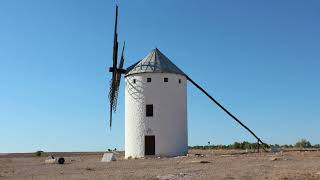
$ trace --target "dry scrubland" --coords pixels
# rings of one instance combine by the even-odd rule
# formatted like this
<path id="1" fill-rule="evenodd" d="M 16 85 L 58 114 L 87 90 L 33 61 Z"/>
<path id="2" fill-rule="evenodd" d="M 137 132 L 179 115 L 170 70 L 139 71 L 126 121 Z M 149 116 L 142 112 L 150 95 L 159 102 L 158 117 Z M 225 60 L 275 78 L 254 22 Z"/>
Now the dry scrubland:
<path id="1" fill-rule="evenodd" d="M 306 179 L 320 179 L 320 151 L 295 151 L 275 153 L 247 153 L 237 150 L 190 150 L 188 156 L 169 158 L 152 158 L 123 160 L 124 154 L 120 152 L 116 154 L 117 161 L 106 163 L 99 162 L 103 153 L 52 153 L 58 156 L 63 156 L 66 160 L 66 164 L 62 165 L 54 164 L 44 164 L 46 156 L 37 157 L 33 154 L 4 154 L 0 155 L 0 179 L 131 179 L 229 179 Z"/>

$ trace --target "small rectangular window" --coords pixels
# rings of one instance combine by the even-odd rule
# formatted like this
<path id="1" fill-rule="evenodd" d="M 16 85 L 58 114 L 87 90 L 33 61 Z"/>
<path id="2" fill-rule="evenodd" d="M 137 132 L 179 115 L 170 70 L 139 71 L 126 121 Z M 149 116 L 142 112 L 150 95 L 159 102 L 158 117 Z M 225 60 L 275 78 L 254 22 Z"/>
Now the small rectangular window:
<path id="1" fill-rule="evenodd" d="M 136 79 L 133 79 L 133 83 L 136 83 Z"/>
<path id="2" fill-rule="evenodd" d="M 168 82 L 168 78 L 164 78 L 164 82 Z"/>
<path id="3" fill-rule="evenodd" d="M 181 84 L 181 79 L 179 79 L 179 84 Z"/>
<path id="4" fill-rule="evenodd" d="M 153 105 L 151 104 L 147 105 L 146 106 L 146 116 L 148 117 L 152 117 L 153 115 Z"/>
<path id="5" fill-rule="evenodd" d="M 147 82 L 151 82 L 151 78 L 147 78 Z"/>

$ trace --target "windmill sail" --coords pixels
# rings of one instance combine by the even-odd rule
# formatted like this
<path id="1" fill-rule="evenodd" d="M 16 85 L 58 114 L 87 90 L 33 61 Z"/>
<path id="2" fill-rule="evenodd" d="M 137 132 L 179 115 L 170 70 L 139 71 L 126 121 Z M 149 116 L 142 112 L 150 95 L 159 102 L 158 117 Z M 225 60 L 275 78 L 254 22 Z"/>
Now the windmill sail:
<path id="1" fill-rule="evenodd" d="M 112 74 L 112 78 L 110 82 L 109 100 L 110 104 L 110 124 L 109 123 L 111 129 L 112 123 L 112 114 L 115 110 L 115 99 L 116 81 L 117 71 L 116 73 L 117 66 L 118 50 L 117 29 L 118 11 L 118 6 L 116 6 L 115 24 L 114 31 L 113 51 L 113 65 L 111 70 Z"/>
<path id="2" fill-rule="evenodd" d="M 120 83 L 121 79 L 121 74 L 120 70 L 124 69 L 123 68 L 124 62 L 124 56 L 123 52 L 124 54 L 125 42 L 123 45 L 120 61 L 118 69 L 118 72 L 116 74 L 115 87 L 114 104 L 113 109 L 115 113 L 117 106 L 117 104 L 118 96 Z"/>
<path id="3" fill-rule="evenodd" d="M 110 109 L 109 114 L 110 112 L 110 116 L 109 125 L 111 129 L 112 123 L 112 116 L 114 112 L 116 112 L 119 87 L 121 79 L 121 75 L 126 72 L 125 71 L 123 68 L 124 62 L 124 52 L 125 42 L 123 45 L 121 57 L 119 66 L 117 65 L 118 55 L 118 35 L 117 31 L 118 17 L 118 6 L 116 6 L 115 24 L 114 28 L 114 32 L 113 51 L 113 57 L 112 62 L 113 60 L 112 67 L 111 66 L 109 70 L 112 74 L 112 77 L 110 81 L 110 89 L 108 97 L 109 97 Z"/>
<path id="4" fill-rule="evenodd" d="M 114 34 L 113 49 L 113 68 L 116 68 L 117 64 L 118 49 L 118 45 L 117 36 L 118 36 L 117 32 L 117 28 L 118 14 L 118 6 L 116 6 L 115 24 L 114 30 Z"/>

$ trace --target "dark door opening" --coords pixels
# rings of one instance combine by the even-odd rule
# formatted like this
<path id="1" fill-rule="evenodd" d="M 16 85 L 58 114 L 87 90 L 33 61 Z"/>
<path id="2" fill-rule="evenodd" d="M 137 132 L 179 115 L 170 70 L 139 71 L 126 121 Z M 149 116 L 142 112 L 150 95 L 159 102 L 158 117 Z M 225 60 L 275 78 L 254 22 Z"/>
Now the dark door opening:
<path id="1" fill-rule="evenodd" d="M 145 155 L 155 155 L 155 136 L 145 136 Z"/>

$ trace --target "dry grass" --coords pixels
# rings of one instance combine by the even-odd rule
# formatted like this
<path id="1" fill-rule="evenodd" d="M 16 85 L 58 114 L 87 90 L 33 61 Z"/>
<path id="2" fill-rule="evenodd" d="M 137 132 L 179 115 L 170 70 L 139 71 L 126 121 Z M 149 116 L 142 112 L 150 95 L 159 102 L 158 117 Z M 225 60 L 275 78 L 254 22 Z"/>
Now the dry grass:
<path id="1" fill-rule="evenodd" d="M 44 164 L 45 156 L 37 157 L 33 154 L 6 154 L 0 155 L 0 179 L 99 179 L 320 179 L 320 151 L 291 151 L 279 153 L 245 153 L 244 151 L 232 150 L 191 150 L 188 156 L 169 158 L 153 158 L 124 160 L 123 153 L 116 154 L 117 161 L 106 163 L 99 162 L 103 153 L 54 153 L 57 157 L 61 156 L 65 157 L 66 161 L 65 165 L 51 164 Z"/>

